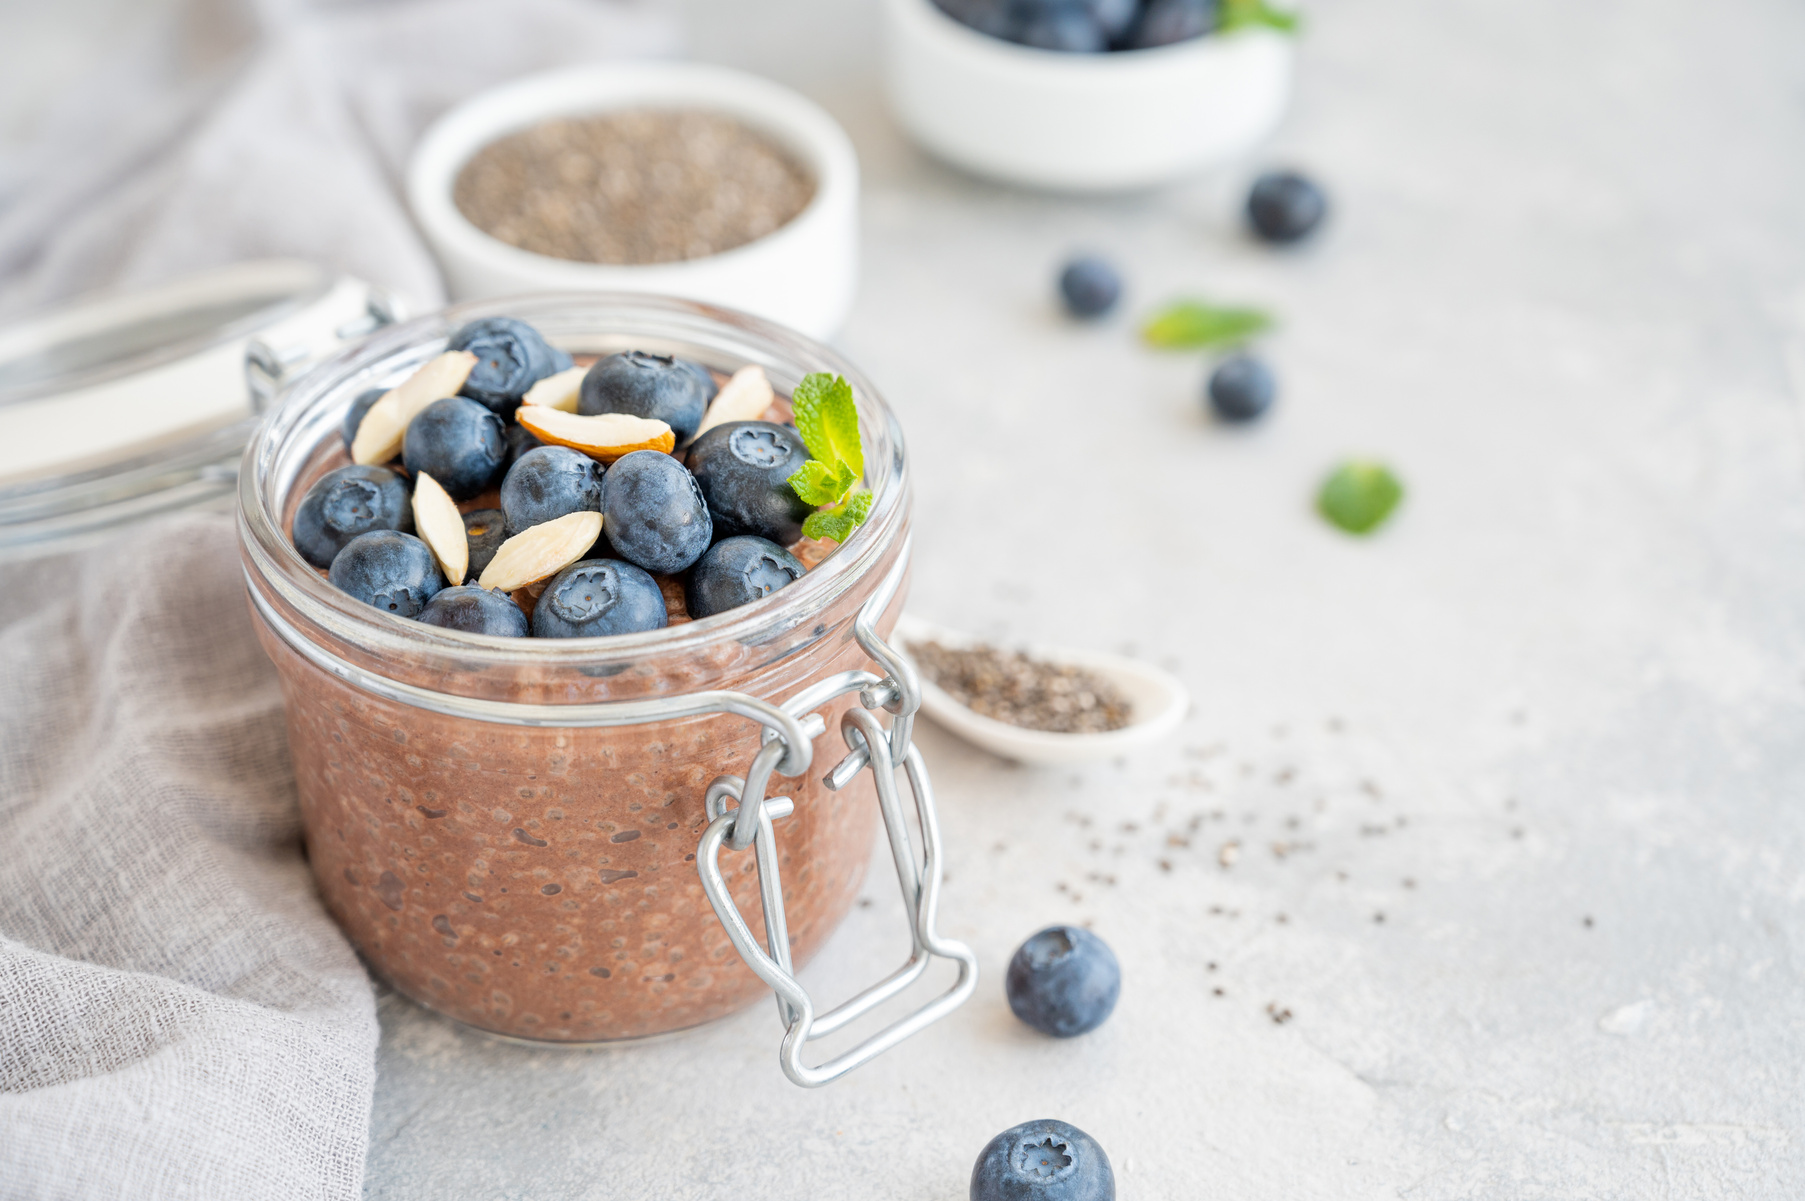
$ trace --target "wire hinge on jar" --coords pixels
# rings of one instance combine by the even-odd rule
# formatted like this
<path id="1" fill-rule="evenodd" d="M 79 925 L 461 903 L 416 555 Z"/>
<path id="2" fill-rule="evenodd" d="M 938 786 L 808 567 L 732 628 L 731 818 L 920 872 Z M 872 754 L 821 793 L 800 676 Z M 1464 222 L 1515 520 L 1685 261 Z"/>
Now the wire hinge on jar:
<path id="1" fill-rule="evenodd" d="M 967 946 L 937 934 L 936 916 L 943 865 L 939 830 L 930 780 L 918 749 L 912 743 L 913 720 L 920 703 L 919 681 L 912 666 L 878 636 L 874 625 L 898 589 L 908 558 L 907 545 L 882 586 L 863 606 L 854 624 L 855 639 L 886 675 L 849 670 L 812 685 L 780 706 L 810 741 L 794 747 L 785 729 L 766 721 L 765 739 L 746 777 L 724 775 L 711 782 L 705 796 L 709 820 L 696 855 L 705 894 L 740 956 L 774 992 L 786 1030 L 779 1063 L 791 1081 L 805 1087 L 820 1087 L 873 1058 L 960 1006 L 976 988 L 976 957 Z M 911 929 L 912 951 L 902 968 L 839 1006 L 818 1015 L 812 997 L 794 976 L 774 823 L 794 812 L 791 797 L 766 795 L 774 771 L 795 777 L 807 770 L 813 740 L 826 731 L 818 707 L 855 691 L 864 707 L 843 713 L 839 730 L 849 752 L 823 780 L 829 790 L 845 789 L 861 771 L 871 770 Z M 808 1042 L 836 1032 L 902 992 L 921 977 L 936 957 L 953 961 L 959 971 L 951 989 L 831 1060 L 810 1068 L 801 1055 Z M 753 847 L 767 938 L 761 947 L 732 897 L 718 862 L 723 848 L 741 850 Z M 897 781 L 899 767 L 906 777 L 923 845 L 918 861 Z M 871 710 L 882 708 L 894 715 L 887 732 Z"/>

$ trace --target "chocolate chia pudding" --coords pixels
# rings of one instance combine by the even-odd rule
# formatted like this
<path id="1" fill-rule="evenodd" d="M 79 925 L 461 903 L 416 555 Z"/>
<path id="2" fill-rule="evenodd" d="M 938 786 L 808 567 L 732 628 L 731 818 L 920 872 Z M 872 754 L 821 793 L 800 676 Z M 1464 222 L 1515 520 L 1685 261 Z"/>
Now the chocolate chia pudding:
<path id="1" fill-rule="evenodd" d="M 293 390 L 248 452 L 240 488 L 244 559 L 260 638 L 281 675 L 310 863 L 325 902 L 377 974 L 417 1001 L 484 1030 L 529 1039 L 577 1043 L 639 1038 L 707 1022 L 769 993 L 737 955 L 704 896 L 695 863 L 707 785 L 719 775 L 745 776 L 761 743 L 762 726 L 739 715 L 714 714 L 615 727 L 559 725 L 557 708 L 730 690 L 777 703 L 835 672 L 879 670 L 851 635 L 856 614 L 901 560 L 908 527 L 899 432 L 874 392 L 844 364 L 828 365 L 855 378 L 868 446 L 865 477 L 876 497 L 868 521 L 843 543 L 792 544 L 811 569 L 777 596 L 692 623 L 680 589 L 663 580 L 668 626 L 609 638 L 479 638 L 384 614 L 337 591 L 289 543 L 298 504 L 314 482 L 347 461 L 338 423 L 360 389 L 392 381 L 430 356 L 450 328 L 492 309 L 472 307 L 394 331 L 318 369 Z M 847 752 L 838 725 L 856 693 L 817 709 L 827 723 L 806 773 L 772 779 L 771 793 L 793 797 L 795 814 L 776 823 L 786 914 L 798 964 L 818 950 L 857 897 L 880 818 L 868 774 L 836 793 L 821 778 Z M 625 337 L 658 337 L 721 369 L 761 352 L 781 398 L 824 351 L 769 327 L 646 297 L 509 303 L 566 346 L 603 352 Z M 720 865 L 750 926 L 763 930 L 753 854 L 724 850 Z M 877 625 L 887 635 L 906 591 L 900 587 Z M 465 511 L 494 507 L 488 491 L 459 503 Z"/>

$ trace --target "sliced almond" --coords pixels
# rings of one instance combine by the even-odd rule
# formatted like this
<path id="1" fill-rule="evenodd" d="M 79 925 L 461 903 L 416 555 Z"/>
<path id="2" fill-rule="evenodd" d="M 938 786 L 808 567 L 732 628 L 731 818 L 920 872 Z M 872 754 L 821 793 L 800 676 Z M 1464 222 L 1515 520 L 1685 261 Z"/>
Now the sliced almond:
<path id="1" fill-rule="evenodd" d="M 540 406 L 572 413 L 577 412 L 581 383 L 589 368 L 583 366 L 573 367 L 545 378 L 532 385 L 523 397 L 523 404 Z"/>
<path id="2" fill-rule="evenodd" d="M 528 529 L 504 541 L 477 582 L 480 587 L 511 592 L 553 575 L 582 558 L 595 543 L 602 530 L 603 516 L 595 512 L 570 513 Z"/>
<path id="3" fill-rule="evenodd" d="M 762 368 L 753 364 L 740 368 L 720 390 L 709 406 L 697 431 L 696 438 L 714 426 L 729 422 L 759 420 L 774 401 L 774 392 Z"/>
<path id="4" fill-rule="evenodd" d="M 367 412 L 360 423 L 352 445 L 352 459 L 356 464 L 377 465 L 388 462 L 400 453 L 407 426 L 420 411 L 437 400 L 457 395 L 479 359 L 470 351 L 447 351 L 426 363 L 399 385 L 383 395 Z"/>
<path id="5" fill-rule="evenodd" d="M 672 451 L 676 444 L 671 426 L 662 421 L 615 413 L 585 416 L 540 406 L 523 405 L 517 412 L 517 422 L 544 443 L 572 448 L 608 464 L 631 452 L 641 450 Z"/>
<path id="6" fill-rule="evenodd" d="M 416 472 L 412 509 L 417 532 L 437 559 L 450 585 L 455 586 L 463 583 L 468 570 L 469 556 L 468 538 L 462 517 L 454 501 L 430 475 L 424 472 Z"/>

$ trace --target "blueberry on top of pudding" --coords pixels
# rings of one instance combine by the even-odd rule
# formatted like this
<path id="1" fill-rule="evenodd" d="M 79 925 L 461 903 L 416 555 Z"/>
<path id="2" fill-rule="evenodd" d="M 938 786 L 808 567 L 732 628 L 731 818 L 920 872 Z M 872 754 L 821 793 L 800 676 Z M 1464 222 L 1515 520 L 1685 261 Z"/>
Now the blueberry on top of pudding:
<path id="1" fill-rule="evenodd" d="M 532 633 L 538 637 L 583 637 L 613 635 L 665 628 L 668 618 L 662 590 L 648 573 L 630 563 L 617 560 L 588 559 L 572 564 L 554 577 L 538 600 L 532 619 Z"/>
<path id="2" fill-rule="evenodd" d="M 647 571 L 669 574 L 684 571 L 699 558 L 712 542 L 713 526 L 707 505 L 691 473 L 671 455 L 646 449 L 625 455 L 605 471 L 602 482 L 602 514 L 609 543 L 624 559 Z"/>
<path id="3" fill-rule="evenodd" d="M 461 396 L 433 401 L 408 424 L 404 437 L 402 458 L 409 472 L 430 474 L 454 500 L 470 500 L 493 485 L 504 469 L 507 453 L 507 442 L 501 419 L 477 402 Z"/>
<path id="4" fill-rule="evenodd" d="M 582 415 L 618 413 L 667 422 L 680 446 L 692 436 L 701 423 L 710 395 L 699 372 L 669 356 L 633 351 L 612 355 L 597 361 L 582 379 L 577 410 Z"/>
<path id="5" fill-rule="evenodd" d="M 380 529 L 412 531 L 413 523 L 407 483 L 398 473 L 383 467 L 352 465 L 339 468 L 318 479 L 305 495 L 294 517 L 293 538 L 296 549 L 314 567 L 327 568 L 342 548 L 358 535 Z"/>
<path id="6" fill-rule="evenodd" d="M 738 536 L 724 539 L 710 548 L 688 573 L 685 584 L 686 607 L 693 618 L 705 618 L 760 599 L 799 579 L 807 572 L 805 566 L 781 546 L 760 537 Z"/>
<path id="7" fill-rule="evenodd" d="M 502 417 L 511 413 L 534 382 L 572 366 L 569 355 L 550 346 L 532 326 L 513 318 L 495 317 L 472 322 L 458 330 L 449 341 L 448 349 L 471 351 L 478 359 L 461 389 L 461 394 L 477 401 Z"/>
<path id="8" fill-rule="evenodd" d="M 718 537 L 752 535 L 784 545 L 796 542 L 812 507 L 798 497 L 788 481 L 811 456 L 801 438 L 792 427 L 761 421 L 740 421 L 718 425 L 704 432 L 692 445 L 686 459 L 707 504 Z"/>
<path id="9" fill-rule="evenodd" d="M 430 599 L 446 586 L 445 578 L 431 550 L 418 537 L 392 530 L 378 530 L 356 536 L 333 559 L 328 579 L 336 587 L 359 600 L 400 617 L 416 618 Z"/>

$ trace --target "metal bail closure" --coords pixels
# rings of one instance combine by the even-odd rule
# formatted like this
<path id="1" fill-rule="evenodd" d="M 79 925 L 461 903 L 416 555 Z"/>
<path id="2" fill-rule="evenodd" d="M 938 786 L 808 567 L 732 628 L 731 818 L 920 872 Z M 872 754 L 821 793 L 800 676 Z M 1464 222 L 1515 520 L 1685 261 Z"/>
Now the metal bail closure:
<path id="1" fill-rule="evenodd" d="M 862 647 L 886 672 L 885 678 L 861 671 L 845 672 L 811 686 L 782 706 L 812 736 L 824 728 L 814 708 L 852 691 L 870 708 L 887 708 L 896 714 L 888 733 L 871 712 L 852 708 L 839 722 L 849 754 L 824 780 L 830 789 L 842 789 L 864 769 L 872 772 L 901 892 L 911 920 L 912 952 L 902 968 L 839 1006 L 817 1016 L 814 1001 L 793 974 L 774 823 L 794 812 L 791 798 L 764 796 L 771 776 L 790 754 L 785 733 L 770 728 L 746 778 L 722 775 L 710 784 L 705 797 L 709 822 L 698 847 L 697 864 L 705 894 L 736 949 L 755 973 L 776 993 L 779 1013 L 787 1028 L 780 1050 L 780 1064 L 791 1082 L 804 1087 L 820 1087 L 873 1058 L 962 1005 L 976 987 L 976 957 L 966 945 L 937 934 L 936 915 L 943 865 L 940 834 L 928 771 L 909 736 L 920 690 L 912 668 L 876 635 L 875 622 L 898 588 L 906 560 L 907 548 L 889 578 L 861 610 L 853 631 Z M 814 1068 L 802 1063 L 806 1043 L 839 1030 L 910 987 L 937 957 L 956 962 L 959 974 L 949 990 L 840 1055 Z M 761 947 L 731 896 L 718 861 L 724 845 L 734 849 L 753 846 L 766 927 L 766 946 Z M 905 771 L 923 844 L 918 862 L 895 773 Z"/>

